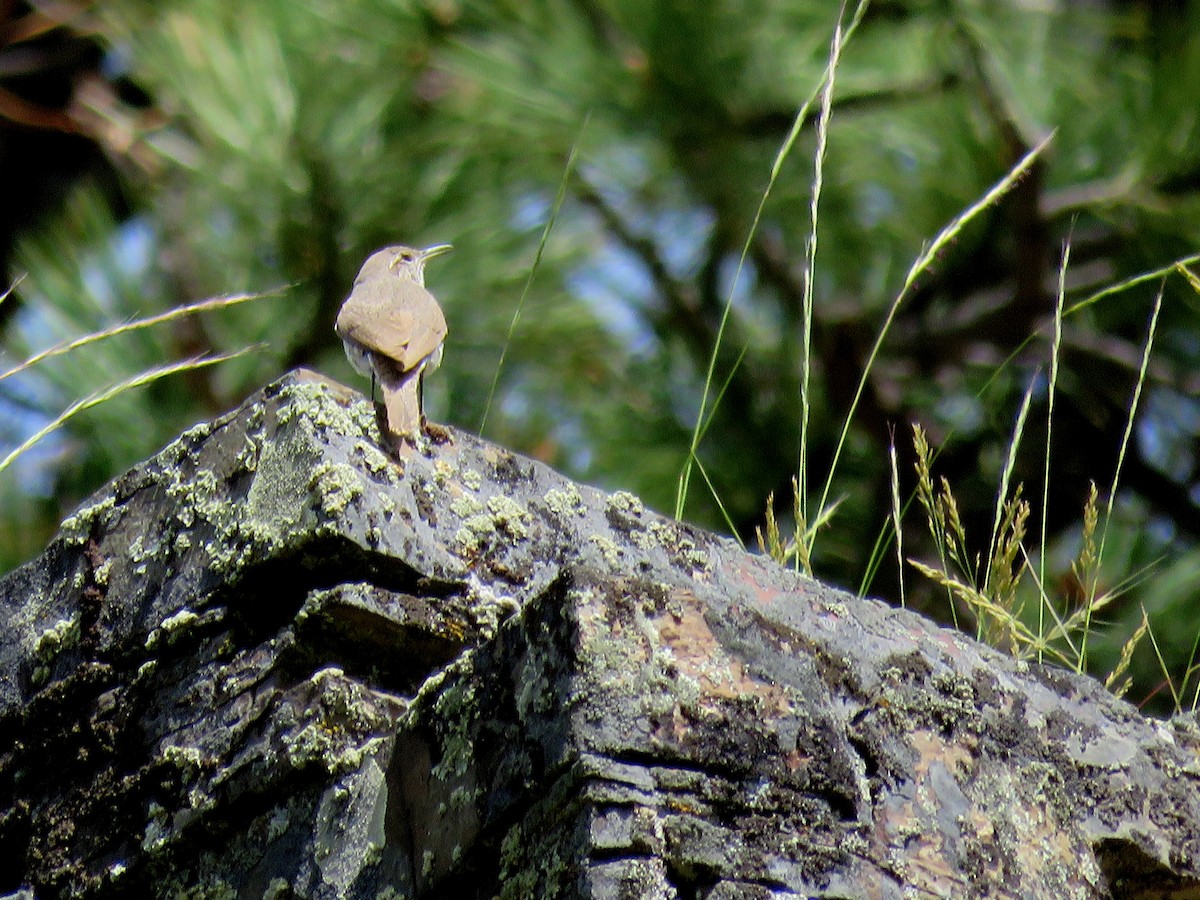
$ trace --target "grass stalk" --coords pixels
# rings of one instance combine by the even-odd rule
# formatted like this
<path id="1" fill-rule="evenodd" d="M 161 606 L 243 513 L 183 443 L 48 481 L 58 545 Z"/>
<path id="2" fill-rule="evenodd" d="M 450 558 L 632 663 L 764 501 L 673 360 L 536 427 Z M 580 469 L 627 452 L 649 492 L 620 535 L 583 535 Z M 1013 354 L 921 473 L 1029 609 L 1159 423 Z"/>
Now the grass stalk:
<path id="1" fill-rule="evenodd" d="M 901 289 L 892 302 L 866 362 L 849 409 L 845 417 L 822 493 L 819 509 L 823 507 L 828 497 L 849 431 L 868 378 L 901 304 L 908 296 L 917 279 L 930 268 L 940 252 L 977 216 L 1007 194 L 1026 173 L 1035 161 L 1045 150 L 1054 137 L 1053 132 L 1023 157 L 978 201 L 947 224 L 912 265 Z"/>
<path id="2" fill-rule="evenodd" d="M 831 67 L 835 61 L 831 58 L 822 79 L 797 111 L 790 130 L 776 155 L 766 187 L 759 202 L 742 248 L 718 327 L 713 349 L 709 359 L 701 401 L 686 458 L 678 479 L 674 517 L 682 519 L 690 485 L 691 471 L 697 457 L 702 430 L 701 425 L 706 421 L 717 361 L 730 316 L 737 285 L 767 202 L 784 164 L 797 140 L 814 102 L 826 83 L 832 76 Z M 849 24 L 842 32 L 841 25 L 843 10 L 839 11 L 839 19 L 835 31 L 835 45 L 840 48 L 845 46 L 858 26 L 867 7 L 867 0 L 861 0 Z"/>
<path id="3" fill-rule="evenodd" d="M 1078 667 L 1080 671 L 1085 670 L 1088 639 L 1091 621 L 1090 617 L 1099 581 L 1099 566 L 1103 558 L 1108 529 L 1110 524 L 1121 473 L 1146 377 L 1165 288 L 1165 283 L 1159 286 L 1150 320 L 1139 372 L 1127 417 L 1118 457 L 1109 492 L 1097 553 L 1097 571 L 1086 586 L 1087 606 L 1088 614 L 1081 643 Z"/>
<path id="4" fill-rule="evenodd" d="M 1047 529 L 1051 460 L 1051 450 L 1055 400 L 1058 377 L 1062 334 L 1062 320 L 1066 287 L 1066 274 L 1069 262 L 1071 243 L 1069 238 L 1064 244 L 1062 257 L 1059 268 L 1051 350 L 1050 374 L 1047 389 L 1047 413 L 1043 476 L 1043 486 L 1040 521 L 1038 581 L 1044 585 L 1047 550 Z M 1038 619 L 1039 638 L 1044 634 L 1044 615 L 1048 599 L 1043 592 L 1039 598 Z M 1038 660 L 1042 661 L 1040 650 Z"/>
<path id="5" fill-rule="evenodd" d="M 900 502 L 898 460 L 895 445 L 894 430 L 889 445 L 889 452 L 891 495 L 891 513 L 898 570 L 899 597 L 901 609 L 906 607 L 904 572 L 903 537 L 902 527 L 902 511 Z"/>
<path id="6" fill-rule="evenodd" d="M 808 517 L 808 485 L 807 481 L 808 433 L 811 406 L 810 397 L 811 344 L 814 307 L 814 279 L 816 259 L 820 200 L 823 184 L 823 171 L 827 153 L 829 128 L 837 69 L 840 62 L 843 43 L 841 25 L 845 3 L 839 9 L 838 23 L 835 27 L 816 127 L 816 147 L 809 208 L 810 230 L 806 245 L 806 258 L 803 276 L 801 372 L 801 408 L 796 495 L 804 518 Z M 796 569 L 800 567 L 800 554 L 796 555 Z"/>
<path id="7" fill-rule="evenodd" d="M 504 363 L 521 315 L 527 297 L 536 273 L 539 268 L 549 236 L 556 222 L 565 198 L 566 190 L 575 167 L 578 151 L 591 114 L 590 110 L 585 116 L 570 150 L 551 210 L 550 215 L 542 232 L 534 259 L 512 317 L 506 337 L 493 377 L 478 430 L 479 435 L 483 436 Z"/>
<path id="8" fill-rule="evenodd" d="M 995 505 L 991 535 L 989 541 L 987 556 L 990 562 L 995 556 L 1002 536 L 1004 514 L 1008 499 L 1012 473 L 1015 466 L 1017 453 L 1023 434 L 1035 384 L 1036 378 L 1031 381 L 1024 394 L 1014 427 L 1001 477 Z M 990 564 L 985 573 L 983 588 L 985 594 L 991 585 L 992 568 Z"/>

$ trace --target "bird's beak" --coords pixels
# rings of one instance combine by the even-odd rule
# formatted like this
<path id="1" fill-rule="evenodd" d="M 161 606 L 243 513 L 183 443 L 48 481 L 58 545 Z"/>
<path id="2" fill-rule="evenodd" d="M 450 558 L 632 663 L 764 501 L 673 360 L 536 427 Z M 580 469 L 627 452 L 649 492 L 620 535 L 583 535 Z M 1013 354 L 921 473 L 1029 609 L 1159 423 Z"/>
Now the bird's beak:
<path id="1" fill-rule="evenodd" d="M 427 262 L 428 260 L 446 253 L 452 250 L 453 246 L 449 244 L 439 244 L 427 248 L 421 251 L 422 260 Z"/>

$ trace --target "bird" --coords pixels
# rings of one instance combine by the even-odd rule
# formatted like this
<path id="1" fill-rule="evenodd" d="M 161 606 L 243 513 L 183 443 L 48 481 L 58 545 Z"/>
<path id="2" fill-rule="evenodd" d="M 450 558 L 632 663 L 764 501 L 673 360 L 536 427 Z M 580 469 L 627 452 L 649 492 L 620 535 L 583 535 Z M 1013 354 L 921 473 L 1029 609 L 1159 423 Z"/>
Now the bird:
<path id="1" fill-rule="evenodd" d="M 336 316 L 335 331 L 342 341 L 350 363 L 358 373 L 372 378 L 372 398 L 376 379 L 381 386 L 387 429 L 393 438 L 415 444 L 420 434 L 433 431 L 426 421 L 422 406 L 423 375 L 437 367 L 442 359 L 447 326 L 443 312 L 433 295 L 423 286 L 426 262 L 453 249 L 448 243 L 420 249 L 399 245 L 385 247 L 369 256 L 358 273 L 353 288 Z"/>

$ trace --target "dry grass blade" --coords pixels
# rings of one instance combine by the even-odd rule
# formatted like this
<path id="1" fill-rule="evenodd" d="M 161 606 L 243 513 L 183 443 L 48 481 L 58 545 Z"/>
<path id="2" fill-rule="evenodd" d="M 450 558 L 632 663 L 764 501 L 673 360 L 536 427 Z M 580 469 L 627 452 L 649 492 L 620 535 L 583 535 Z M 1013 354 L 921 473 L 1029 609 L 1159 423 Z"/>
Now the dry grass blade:
<path id="1" fill-rule="evenodd" d="M 0 473 L 9 467 L 16 459 L 47 436 L 62 427 L 65 423 L 78 414 L 114 398 L 124 392 L 147 384 L 170 375 L 202 368 L 231 360 L 257 349 L 263 345 L 257 345 L 228 354 L 211 357 L 194 357 L 181 362 L 153 368 L 124 380 L 73 403 L 53 420 L 40 429 L 0 461 Z"/>
<path id="2" fill-rule="evenodd" d="M 1160 284 L 1150 319 L 1138 377 L 1131 402 L 1111 484 L 1097 554 L 1098 561 L 1103 559 L 1105 543 L 1128 445 L 1131 437 L 1142 392 L 1145 382 L 1166 284 Z M 1090 618 L 1085 622 L 1084 633 L 1080 650 L 1079 667 L 1081 671 L 1086 667 L 1086 659 L 1088 632 L 1090 625 Z M 1090 614 L 1094 600 L 1095 583 L 1089 589 L 1087 608 Z"/>
<path id="3" fill-rule="evenodd" d="M 1036 645 L 1036 635 L 1006 608 L 993 600 L 974 587 L 940 569 L 925 564 L 910 558 L 909 563 L 926 577 L 950 591 L 964 603 L 981 622 L 987 620 L 991 625 L 991 632 L 996 636 L 993 645 L 1007 650 L 1015 656 L 1022 656 L 1024 649 Z"/>
<path id="4" fill-rule="evenodd" d="M 1122 679 L 1129 667 L 1136 647 L 1149 631 L 1149 619 L 1143 607 L 1141 623 L 1122 647 L 1118 661 L 1104 682 L 1106 688 L 1118 698 L 1124 697 L 1133 679 L 1128 677 Z"/>
<path id="5" fill-rule="evenodd" d="M 1052 133 L 1028 153 L 978 201 L 947 224 L 932 242 L 913 264 L 900 291 L 892 303 L 865 364 L 849 409 L 844 420 L 824 486 L 820 504 L 823 507 L 828 496 L 853 419 L 878 355 L 891 327 L 900 306 L 918 277 L 930 267 L 938 255 L 969 222 L 1008 193 L 1028 171 L 1035 161 L 1045 150 L 1054 137 Z"/>
<path id="6" fill-rule="evenodd" d="M 891 500 L 892 504 L 891 513 L 895 542 L 899 588 L 899 598 L 901 609 L 906 607 L 904 568 L 902 520 L 902 512 L 899 489 L 898 460 L 893 433 L 892 439 L 889 444 L 890 479 L 891 487 Z"/>
<path id="7" fill-rule="evenodd" d="M 914 465 L 917 476 L 916 492 L 918 501 L 925 510 L 930 533 L 933 540 L 942 570 L 948 571 L 948 556 L 946 520 L 943 508 L 934 492 L 931 468 L 932 462 L 932 454 L 923 428 L 919 424 L 913 423 L 913 438 L 916 461 Z M 954 602 L 953 593 L 948 590 L 947 597 L 954 626 L 959 627 L 957 616 L 957 606 Z"/>
<path id="8" fill-rule="evenodd" d="M 1078 651 L 1073 640 L 1073 632 L 1064 621 L 1048 598 L 1048 594 L 1035 568 L 1031 565 L 1024 546 L 1021 550 L 1026 568 L 1034 582 L 1045 609 L 1054 621 L 1055 628 L 1044 634 L 1043 622 L 1039 620 L 1039 631 L 1033 647 L 1040 662 L 1047 653 L 1053 656 L 1058 662 L 1068 666 L 1073 665 Z M 1051 644 L 1059 640 L 1066 644 L 1066 651 L 1062 651 Z"/>
<path id="9" fill-rule="evenodd" d="M 760 551 L 770 557 L 774 561 L 781 564 L 785 561 L 785 554 L 777 519 L 773 510 L 774 494 L 772 491 L 768 496 L 764 515 L 765 525 L 765 534 L 762 526 L 756 528 L 757 539 Z"/>
<path id="10" fill-rule="evenodd" d="M 279 295 L 294 286 L 289 284 L 264 292 L 231 295 L 223 297 L 212 298 L 175 308 L 163 313 L 114 326 L 61 343 L 32 355 L 16 366 L 0 373 L 0 380 L 20 373 L 46 359 L 119 335 L 199 313 L 229 307 L 253 300 Z"/>
<path id="11" fill-rule="evenodd" d="M 1025 426 L 1034 388 L 1034 382 L 1032 379 L 1022 399 L 1002 474 L 994 511 L 993 526 L 988 551 L 989 559 L 994 559 L 997 549 L 997 543 L 1001 538 L 1002 520 L 1007 502 L 1012 473 L 1015 466 L 1017 453 Z M 989 590 L 990 569 L 989 574 L 985 575 L 984 590 Z"/>

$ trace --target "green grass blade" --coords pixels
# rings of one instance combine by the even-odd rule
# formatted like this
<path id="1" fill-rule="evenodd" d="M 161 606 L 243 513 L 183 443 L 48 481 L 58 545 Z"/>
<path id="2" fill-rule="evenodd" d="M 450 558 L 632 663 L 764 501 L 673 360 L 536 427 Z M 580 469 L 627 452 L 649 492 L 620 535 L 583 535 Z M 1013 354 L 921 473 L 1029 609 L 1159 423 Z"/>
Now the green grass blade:
<path id="1" fill-rule="evenodd" d="M 801 370 L 801 409 L 796 493 L 803 516 L 808 518 L 808 433 L 810 413 L 810 383 L 812 324 L 814 309 L 814 283 L 819 219 L 818 214 L 823 182 L 824 165 L 827 153 L 829 127 L 837 69 L 840 62 L 843 43 L 840 25 L 844 10 L 844 3 L 834 33 L 816 128 L 816 147 L 809 209 L 810 229 L 806 245 L 807 254 L 803 278 Z M 796 570 L 800 565 L 800 554 L 796 555 Z"/>
<path id="2" fill-rule="evenodd" d="M 776 155 L 766 187 L 760 200 L 742 249 L 719 324 L 713 350 L 710 357 L 700 404 L 687 456 L 678 480 L 674 518 L 682 519 L 690 482 L 691 469 L 697 459 L 702 427 L 708 412 L 708 399 L 711 394 L 717 359 L 731 312 L 733 299 L 753 238 L 757 231 L 766 203 L 808 115 L 809 110 L 831 73 L 828 66 L 820 82 L 796 113 L 790 131 Z M 854 16 L 842 35 L 839 45 L 844 46 L 856 29 L 867 7 L 867 0 L 860 0 Z M 841 17 L 836 30 L 841 31 Z"/>
<path id="3" fill-rule="evenodd" d="M 1045 584 L 1046 541 L 1051 463 L 1051 443 L 1056 392 L 1058 378 L 1062 333 L 1062 320 L 1066 286 L 1066 274 L 1069 262 L 1071 243 L 1069 237 L 1065 244 L 1059 269 L 1051 351 L 1050 373 L 1047 394 L 1047 414 L 1043 480 L 1043 489 L 1040 520 L 1038 581 Z M 1044 634 L 1044 615 L 1046 600 L 1044 593 L 1039 603 L 1038 620 L 1039 639 Z M 1041 661 L 1040 649 L 1037 661 Z"/>
<path id="4" fill-rule="evenodd" d="M 891 511 L 898 570 L 899 589 L 901 609 L 906 607 L 904 576 L 904 560 L 902 540 L 902 511 L 900 502 L 898 462 L 893 431 L 892 439 L 889 446 L 889 454 L 892 507 Z"/>
<path id="5" fill-rule="evenodd" d="M 728 513 L 714 485 L 701 461 L 698 459 L 694 461 L 719 508 L 730 534 L 741 550 L 745 550 L 745 545 L 737 532 L 736 527 Z"/>
<path id="6" fill-rule="evenodd" d="M 12 284 L 0 294 L 0 305 L 4 302 L 19 285 L 23 281 L 26 276 L 23 274 L 18 276 Z"/>
<path id="7" fill-rule="evenodd" d="M 1174 713 L 1182 712 L 1181 700 L 1152 628 L 1148 628 L 1147 632 L 1157 660 L 1164 677 L 1165 682 L 1172 696 Z M 1144 606 L 1142 607 L 1143 619 L 1148 618 Z"/>
<path id="8" fill-rule="evenodd" d="M 567 187 L 574 169 L 580 145 L 591 115 L 590 110 L 585 116 L 570 150 L 550 214 L 542 233 L 536 253 L 510 324 L 502 351 L 496 367 L 478 430 L 480 436 L 483 435 L 506 356 L 514 335 L 525 302 L 536 273 L 540 265 L 549 236 L 556 222 L 565 198 Z"/>
<path id="9" fill-rule="evenodd" d="M 1145 272 L 1104 288 L 1073 304 L 1067 309 L 1065 315 L 1072 315 L 1096 303 L 1105 298 L 1155 280 L 1162 279 L 1174 272 L 1187 275 L 1186 266 L 1200 262 L 1200 254 L 1181 258 L 1167 265 L 1154 270 Z"/>

